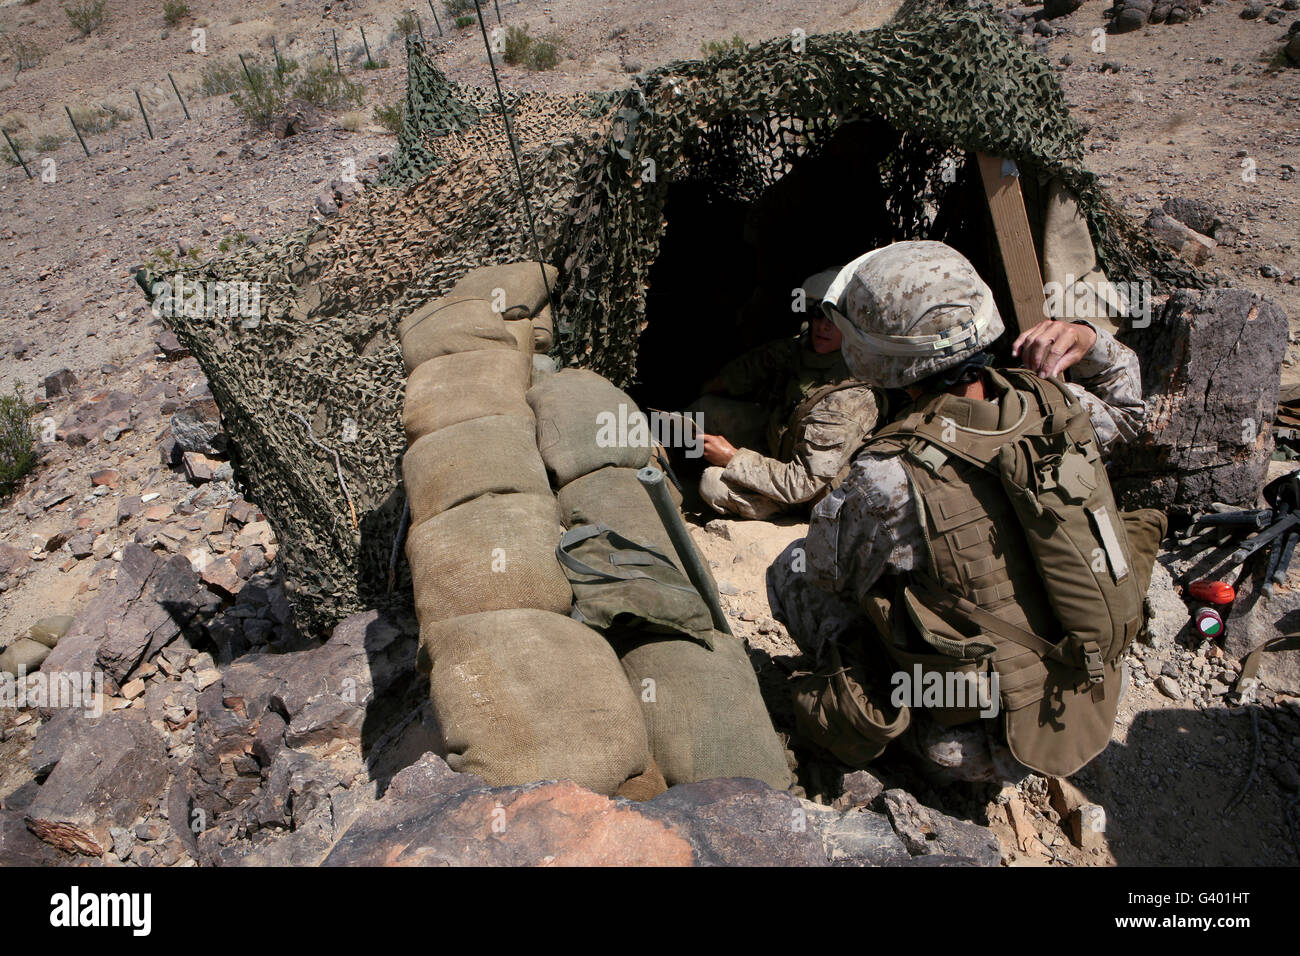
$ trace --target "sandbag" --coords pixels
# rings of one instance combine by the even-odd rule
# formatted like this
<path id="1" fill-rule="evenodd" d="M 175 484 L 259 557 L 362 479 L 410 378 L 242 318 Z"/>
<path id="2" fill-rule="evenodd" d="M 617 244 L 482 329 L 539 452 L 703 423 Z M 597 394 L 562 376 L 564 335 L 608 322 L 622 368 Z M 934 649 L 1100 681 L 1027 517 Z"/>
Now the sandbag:
<path id="1" fill-rule="evenodd" d="M 407 384 L 403 418 L 408 445 L 413 444 L 419 437 L 460 422 L 495 415 L 527 416 L 531 412 L 523 397 L 531 377 L 531 360 L 529 355 L 510 349 L 493 349 L 445 355 L 422 362 L 410 375 Z"/>
<path id="2" fill-rule="evenodd" d="M 650 457 L 652 443 L 647 422 L 639 429 L 629 426 L 643 418 L 634 402 L 621 390 L 598 374 L 588 370 L 567 368 L 542 379 L 527 392 L 527 399 L 537 418 L 538 447 L 555 486 L 562 487 L 575 479 L 609 465 L 631 468 L 645 467 Z"/>
<path id="3" fill-rule="evenodd" d="M 422 306 L 399 324 L 399 335 L 406 369 L 409 373 L 426 360 L 447 354 L 488 349 L 516 349 L 516 341 L 500 315 L 492 310 L 490 301 L 485 299 L 442 298 Z"/>
<path id="4" fill-rule="evenodd" d="M 66 634 L 74 619 L 72 615 L 56 615 L 40 619 L 29 629 L 27 637 L 53 649 L 59 640 Z"/>
<path id="5" fill-rule="evenodd" d="M 16 676 L 35 672 L 51 652 L 51 648 L 38 641 L 25 637 L 19 639 L 9 646 L 0 656 L 0 671 Z"/>
<path id="6" fill-rule="evenodd" d="M 645 729 L 635 695 L 612 649 L 601 635 L 562 615 L 536 610 L 506 610 L 462 616 L 422 627 L 420 658 L 429 671 L 431 702 L 447 748 L 447 762 L 457 772 L 478 774 L 491 786 L 517 785 L 539 780 L 567 779 L 601 794 L 612 795 L 628 780 L 646 772 L 650 761 Z"/>
<path id="7" fill-rule="evenodd" d="M 412 525 L 487 493 L 507 494 L 514 493 L 550 495 L 550 486 L 535 440 L 535 424 L 530 416 L 502 416 L 498 415 L 454 424 L 419 438 L 406 452 L 402 463 L 403 480 L 411 505 Z"/>
<path id="8" fill-rule="evenodd" d="M 567 615 L 573 600 L 569 584 L 553 554 L 562 531 L 553 498 L 548 494 L 486 494 L 425 520 L 410 530 L 405 550 L 411 566 L 417 616 L 422 624 L 482 611 L 516 608 L 535 608 Z"/>
<path id="9" fill-rule="evenodd" d="M 509 318 L 534 317 L 548 301 L 547 287 L 554 289 L 559 271 L 553 266 L 545 264 L 546 279 L 545 284 L 536 260 L 492 266 L 485 266 L 470 271 L 455 284 L 450 294 L 455 296 L 487 299 Z"/>
<path id="10" fill-rule="evenodd" d="M 532 319 L 532 331 L 533 337 L 532 350 L 542 354 L 549 353 L 554 344 L 554 326 L 551 308 L 548 303 Z"/>
<path id="11" fill-rule="evenodd" d="M 647 492 L 632 468 L 605 467 L 578 478 L 563 486 L 557 493 L 561 520 L 567 528 L 590 524 L 604 525 L 624 536 L 667 555 L 681 569 L 681 562 Z"/>
<path id="12" fill-rule="evenodd" d="M 504 324 L 511 335 L 516 348 L 521 352 L 530 353 L 534 352 L 533 341 L 533 327 L 532 320 L 527 318 L 506 320 Z"/>
<path id="13" fill-rule="evenodd" d="M 784 791 L 793 781 L 781 739 L 776 734 L 762 698 L 754 671 L 740 639 L 715 631 L 713 651 L 694 640 L 629 634 L 611 636 L 611 641 L 640 700 L 652 755 L 669 786 L 721 777 L 748 777 Z"/>

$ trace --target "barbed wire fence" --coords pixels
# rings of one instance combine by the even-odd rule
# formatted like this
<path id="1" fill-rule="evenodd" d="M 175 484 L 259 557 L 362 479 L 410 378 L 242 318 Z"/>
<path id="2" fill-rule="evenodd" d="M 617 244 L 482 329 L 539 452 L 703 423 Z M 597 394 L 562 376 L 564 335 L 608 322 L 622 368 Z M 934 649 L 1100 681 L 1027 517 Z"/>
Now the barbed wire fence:
<path id="1" fill-rule="evenodd" d="M 3 131 L 7 181 L 17 181 L 24 175 L 30 180 L 55 181 L 57 165 L 67 162 L 69 158 L 52 155 L 77 142 L 81 155 L 72 159 L 90 160 L 157 139 L 166 139 L 185 123 L 200 123 L 222 113 L 226 107 L 219 93 L 205 94 L 201 81 L 179 84 L 170 70 L 154 82 L 132 87 L 91 104 L 59 103 L 65 115 L 64 127 L 74 135 L 53 149 L 38 149 L 37 144 L 17 142 L 7 130 Z M 378 20 L 331 28 L 317 36 L 311 57 L 333 63 L 340 76 L 374 61 L 364 29 L 369 25 L 373 36 L 384 36 Z M 398 39 L 405 39 L 398 27 L 405 25 L 424 39 L 429 49 L 437 51 L 435 40 L 448 40 L 470 30 L 470 25 L 458 21 L 445 7 L 440 13 L 434 0 L 427 0 L 424 16 L 416 4 L 393 20 L 388 37 L 378 48 L 381 55 Z M 272 53 L 228 50 L 202 53 L 203 58 L 226 63 L 240 58 L 261 68 L 269 58 L 271 70 L 278 70 L 284 60 L 275 34 L 271 35 Z M 82 130 L 74 117 L 90 117 L 96 115 L 113 117 L 107 130 Z M 504 25 L 503 9 L 517 7 L 523 0 L 492 0 L 498 27 Z M 255 81 L 248 74 L 250 88 Z"/>

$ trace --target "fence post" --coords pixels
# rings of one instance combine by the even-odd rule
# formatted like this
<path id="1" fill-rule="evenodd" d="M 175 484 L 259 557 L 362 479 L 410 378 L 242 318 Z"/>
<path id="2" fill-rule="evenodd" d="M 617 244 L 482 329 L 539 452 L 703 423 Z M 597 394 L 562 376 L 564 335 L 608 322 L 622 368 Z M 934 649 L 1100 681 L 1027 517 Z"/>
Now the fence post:
<path id="1" fill-rule="evenodd" d="M 0 132 L 3 132 L 4 137 L 13 153 L 24 170 L 29 180 L 33 177 L 25 161 L 7 131 L 0 129 Z"/>
<path id="2" fill-rule="evenodd" d="M 255 91 L 257 87 L 242 54 L 237 54 L 237 55 L 242 66 L 249 84 L 250 91 Z"/>
<path id="3" fill-rule="evenodd" d="M 190 120 L 191 118 L 184 100 L 174 79 L 169 71 L 167 75 L 180 104 L 182 107 L 186 120 Z"/>
<path id="4" fill-rule="evenodd" d="M 332 27 L 331 32 L 333 39 L 334 56 L 336 61 L 336 73 L 341 76 L 341 67 L 339 57 L 336 32 Z"/>
<path id="5" fill-rule="evenodd" d="M 368 45 L 368 42 L 364 30 L 364 25 L 359 25 L 367 60 L 366 59 L 367 64 L 373 63 L 377 62 L 375 61 Z"/>
<path id="6" fill-rule="evenodd" d="M 154 138 L 154 135 L 138 89 L 134 90 L 136 99 L 146 126 L 147 131 L 151 140 Z"/>
<path id="7" fill-rule="evenodd" d="M 443 28 L 442 28 L 432 0 L 427 0 L 429 6 L 434 18 L 440 37 L 444 36 Z"/>
<path id="8" fill-rule="evenodd" d="M 89 150 L 85 143 L 81 133 L 77 126 L 69 108 L 65 105 L 65 110 L 70 122 L 87 158 L 91 155 Z"/>

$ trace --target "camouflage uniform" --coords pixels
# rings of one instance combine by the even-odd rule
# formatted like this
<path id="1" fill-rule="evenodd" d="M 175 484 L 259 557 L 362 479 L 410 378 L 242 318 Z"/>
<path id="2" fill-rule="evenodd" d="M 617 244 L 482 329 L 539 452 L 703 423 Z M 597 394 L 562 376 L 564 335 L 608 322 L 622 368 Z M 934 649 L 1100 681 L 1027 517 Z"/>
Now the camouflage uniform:
<path id="1" fill-rule="evenodd" d="M 848 478 L 814 507 L 807 537 L 795 542 L 769 569 L 769 599 L 773 612 L 805 649 L 815 654 L 826 639 L 835 639 L 865 625 L 865 619 L 858 609 L 882 574 L 911 571 L 926 552 L 923 529 L 904 467 L 895 456 L 879 457 L 867 451 L 855 458 Z M 1097 330 L 1097 341 L 1087 355 L 1068 372 L 1069 386 L 1088 410 L 1104 454 L 1118 442 L 1133 438 L 1144 416 L 1139 365 L 1135 354 L 1104 330 Z"/>
<path id="2" fill-rule="evenodd" d="M 877 423 L 878 409 L 875 391 L 867 386 L 853 386 L 830 392 L 796 421 L 791 416 L 816 389 L 851 379 L 840 353 L 818 354 L 797 338 L 774 341 L 734 360 L 719 374 L 728 395 L 758 398 L 753 404 L 709 395 L 691 407 L 701 413 L 703 430 L 725 436 L 739 448 L 727 467 L 708 467 L 700 479 L 700 495 L 717 511 L 760 520 L 814 500 L 826 492 Z M 763 447 L 766 455 L 750 446 Z"/>
<path id="3" fill-rule="evenodd" d="M 792 543 L 768 570 L 768 596 L 773 615 L 820 665 L 826 642 L 853 641 L 873 627 L 861 610 L 882 575 L 912 572 L 928 553 L 921 515 L 906 470 L 897 456 L 873 454 L 869 447 L 856 457 L 846 480 L 814 507 L 807 536 Z M 1066 374 L 1068 386 L 1088 412 L 1104 455 L 1119 443 L 1134 438 L 1145 415 L 1138 357 L 1109 333 L 1088 323 L 1098 334 L 1093 347 Z M 941 260 L 947 253 L 938 250 L 929 262 L 922 247 L 911 265 L 883 281 L 877 276 L 875 289 L 832 287 L 826 300 L 839 296 L 864 315 L 904 311 L 915 302 L 924 317 L 911 327 L 911 334 L 946 334 L 954 328 L 951 316 L 933 317 L 929 328 L 924 324 L 933 312 L 962 307 L 979 316 L 981 293 L 955 287 L 936 292 L 928 284 L 940 286 L 951 278 Z M 996 720 L 984 720 L 956 727 L 936 728 L 928 714 L 916 712 L 908 746 L 923 753 L 931 762 L 964 779 L 1007 779 L 1019 765 L 1009 758 Z M 873 383 L 901 387 L 909 384 L 909 365 L 923 369 L 911 382 L 946 367 L 941 354 L 919 360 L 871 351 L 879 342 L 869 336 L 854 339 L 846 332 L 844 350 L 851 366 L 878 372 Z M 994 309 L 991 322 L 966 319 L 959 332 L 966 340 L 954 350 L 978 351 L 1003 331 Z M 916 247 L 940 245 L 914 242 Z"/>

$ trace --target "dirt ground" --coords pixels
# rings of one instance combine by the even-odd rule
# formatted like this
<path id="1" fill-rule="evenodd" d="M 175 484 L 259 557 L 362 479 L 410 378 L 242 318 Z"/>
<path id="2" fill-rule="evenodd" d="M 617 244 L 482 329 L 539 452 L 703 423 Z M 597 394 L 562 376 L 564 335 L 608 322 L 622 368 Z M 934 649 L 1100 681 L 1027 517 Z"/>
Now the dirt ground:
<path id="1" fill-rule="evenodd" d="M 108 0 L 105 27 L 77 40 L 56 0 L 0 1 L 0 122 L 19 142 L 36 179 L 11 162 L 0 169 L 1 390 L 16 384 L 38 397 L 45 376 L 66 367 L 93 389 L 135 390 L 147 373 L 166 380 L 167 397 L 202 383 L 194 363 L 159 374 L 155 341 L 162 331 L 130 277 L 134 267 L 182 244 L 200 258 L 223 242 L 253 241 L 306 225 L 319 193 L 351 167 L 364 179 L 396 143 L 371 112 L 400 98 L 406 64 L 392 24 L 410 6 L 399 2 L 259 2 L 194 0 L 192 16 L 169 29 L 155 0 Z M 1105 52 L 1094 52 L 1092 31 L 1104 23 L 1105 0 L 1087 0 L 1046 44 L 1075 115 L 1086 127 L 1088 162 L 1136 219 L 1172 196 L 1210 201 L 1241 231 L 1234 246 L 1221 246 L 1207 265 L 1234 285 L 1269 296 L 1300 324 L 1300 287 L 1284 279 L 1300 272 L 1296 225 L 1300 220 L 1300 70 L 1273 70 L 1268 63 L 1294 12 L 1275 25 L 1240 18 L 1237 0 L 1212 5 L 1190 23 L 1107 37 Z M 1248 708 L 1192 707 L 1165 697 L 1149 682 L 1129 688 L 1111 748 L 1075 781 L 1108 814 L 1108 846 L 1095 853 L 1080 852 L 1065 839 L 1037 782 L 1021 788 L 1043 850 L 1025 846 L 1001 811 L 1006 797 L 976 788 L 933 788 L 928 797 L 947 809 L 993 825 L 1007 845 L 1007 862 L 1071 864 L 1216 864 L 1297 863 L 1296 836 L 1286 817 L 1294 795 L 1273 778 L 1260 779 L 1225 813 L 1249 775 L 1256 738 Z M 500 4 L 505 20 L 557 38 L 564 59 L 550 72 L 504 67 L 501 81 L 512 89 L 614 89 L 628 84 L 631 74 L 674 59 L 698 56 L 703 42 L 874 27 L 897 6 L 888 0 L 810 6 L 794 0 L 635 3 L 628 0 L 522 0 Z M 365 105 L 352 115 L 328 114 L 318 126 L 282 140 L 248 128 L 226 94 L 206 98 L 195 88 L 206 64 L 242 52 L 269 63 L 273 35 L 283 56 L 332 56 L 331 29 L 351 77 L 365 84 Z M 804 527 L 713 521 L 695 533 L 729 593 L 723 600 L 772 689 L 798 656 L 792 641 L 769 612 L 762 578 L 767 565 Z M 72 486 L 103 466 L 123 470 L 133 491 L 165 490 L 177 477 L 157 464 L 162 414 L 152 406 L 144 419 L 160 425 L 93 452 L 47 448 L 38 481 Z M 0 597 L 0 643 L 7 643 L 41 615 L 77 612 L 91 597 L 91 561 L 65 570 L 53 559 Z M 437 40 L 441 65 L 456 80 L 482 86 L 491 82 L 479 32 L 453 29 L 438 4 L 447 38 Z M 87 137 L 89 160 L 71 133 L 63 108 L 111 103 L 134 114 L 106 133 Z M 0 541 L 26 549 L 56 529 L 49 515 L 9 512 L 0 521 Z M 47 49 L 39 65 L 19 72 L 7 38 L 24 38 Z M 362 71 L 361 26 L 382 69 Z M 1297 345 L 1293 343 L 1282 378 L 1300 382 Z M 134 102 L 139 89 L 157 137 L 149 139 Z M 192 115 L 186 120 L 167 79 L 174 76 Z M 881 774 L 907 777 L 909 768 L 886 760 Z M 778 725 L 789 722 L 778 695 L 769 694 Z M 427 6 L 418 9 L 426 36 L 437 35 Z M 191 51 L 196 29 L 205 31 L 206 54 Z M 71 407 L 58 401 L 45 412 L 61 418 Z M 1198 648 L 1179 650 L 1191 662 Z"/>

